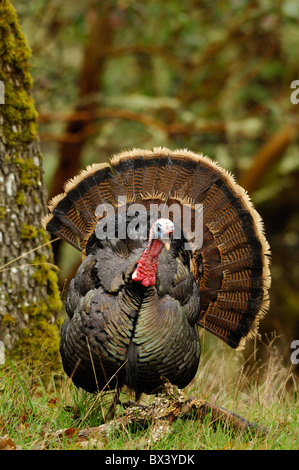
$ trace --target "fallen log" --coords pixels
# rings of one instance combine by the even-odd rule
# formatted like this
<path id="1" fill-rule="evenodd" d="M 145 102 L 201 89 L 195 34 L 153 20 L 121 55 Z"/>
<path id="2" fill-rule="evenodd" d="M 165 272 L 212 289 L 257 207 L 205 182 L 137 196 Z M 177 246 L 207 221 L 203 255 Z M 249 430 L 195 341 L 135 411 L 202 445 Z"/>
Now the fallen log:
<path id="1" fill-rule="evenodd" d="M 99 426 L 82 429 L 67 428 L 56 431 L 53 435 L 59 439 L 67 437 L 71 437 L 85 446 L 89 441 L 94 442 L 108 438 L 111 432 L 120 431 L 126 429 L 132 432 L 138 429 L 146 429 L 151 426 L 151 437 L 154 442 L 158 441 L 171 431 L 171 426 L 178 418 L 183 419 L 197 419 L 201 421 L 205 421 L 215 427 L 219 425 L 225 428 L 230 429 L 234 432 L 245 433 L 258 434 L 264 437 L 268 434 L 268 429 L 254 422 L 249 421 L 235 413 L 201 399 L 192 396 L 186 397 L 181 395 L 178 399 L 172 400 L 162 397 L 157 397 L 151 404 L 147 405 L 131 402 L 124 403 L 124 412 L 121 416 Z"/>

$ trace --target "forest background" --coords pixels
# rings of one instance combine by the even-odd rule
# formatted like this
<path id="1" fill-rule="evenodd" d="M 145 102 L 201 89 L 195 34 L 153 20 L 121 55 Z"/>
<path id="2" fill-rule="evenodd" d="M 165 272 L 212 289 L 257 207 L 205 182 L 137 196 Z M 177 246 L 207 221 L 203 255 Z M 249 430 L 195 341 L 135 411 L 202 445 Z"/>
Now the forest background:
<path id="1" fill-rule="evenodd" d="M 186 148 L 209 156 L 234 174 L 237 180 L 249 193 L 263 219 L 272 254 L 271 311 L 260 325 L 263 332 L 277 331 L 286 355 L 290 356 L 290 342 L 299 338 L 299 159 L 298 130 L 299 94 L 293 81 L 299 80 L 299 6 L 297 0 L 271 1 L 204 1 L 188 0 L 184 2 L 147 0 L 143 2 L 125 0 L 97 2 L 22 1 L 14 0 L 14 4 L 32 53 L 33 92 L 39 117 L 39 132 L 44 160 L 44 172 L 49 198 L 61 192 L 64 182 L 90 163 L 106 161 L 114 154 L 133 147 L 148 148 L 159 146 Z M 64 246 L 57 254 L 56 262 L 61 269 L 60 284 L 63 288 L 77 267 L 73 248 Z"/>
<path id="2" fill-rule="evenodd" d="M 238 182 L 247 190 L 264 221 L 266 233 L 272 252 L 271 270 L 272 278 L 270 313 L 260 323 L 259 353 L 262 359 L 267 353 L 267 345 L 274 339 L 286 365 L 298 373 L 299 354 L 292 356 L 292 347 L 299 338 L 299 120 L 298 116 L 299 106 L 299 48 L 299 5 L 297 0 L 255 0 L 213 1 L 187 0 L 183 2 L 150 0 L 142 1 L 118 0 L 61 2 L 57 0 L 37 0 L 33 2 L 15 0 L 11 3 L 16 9 L 21 27 L 31 50 L 32 91 L 38 116 L 38 131 L 43 159 L 44 176 L 48 200 L 62 191 L 64 182 L 93 162 L 103 162 L 124 149 L 164 146 L 171 148 L 185 148 L 210 156 L 235 175 Z M 59 286 L 63 299 L 69 281 L 77 270 L 80 254 L 65 244 L 56 241 L 53 245 L 54 262 L 59 268 Z"/>

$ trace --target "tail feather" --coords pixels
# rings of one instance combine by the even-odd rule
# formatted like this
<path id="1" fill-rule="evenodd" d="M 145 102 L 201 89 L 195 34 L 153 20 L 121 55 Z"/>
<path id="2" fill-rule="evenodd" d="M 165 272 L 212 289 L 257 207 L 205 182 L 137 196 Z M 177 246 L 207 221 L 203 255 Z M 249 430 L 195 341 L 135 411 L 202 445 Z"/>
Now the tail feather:
<path id="1" fill-rule="evenodd" d="M 64 193 L 51 201 L 49 207 L 50 213 L 44 220 L 44 225 L 48 231 L 62 238 L 83 252 L 88 237 L 98 221 L 97 208 L 100 204 L 109 204 L 117 208 L 120 196 L 126 197 L 127 203 L 141 203 L 147 207 L 154 203 L 165 208 L 173 203 L 192 206 L 191 217 L 193 225 L 198 218 L 203 217 L 203 245 L 194 249 L 192 270 L 201 294 L 201 309 L 198 323 L 234 348 L 240 347 L 246 337 L 256 332 L 259 319 L 268 309 L 269 301 L 268 290 L 270 286 L 269 255 L 270 251 L 264 233 L 262 221 L 243 188 L 238 185 L 230 174 L 208 158 L 185 150 L 172 151 L 167 149 L 158 148 L 151 151 L 138 149 L 122 153 L 114 157 L 110 163 L 92 165 L 66 184 Z M 196 204 L 202 204 L 203 212 L 199 214 L 196 210 Z"/>

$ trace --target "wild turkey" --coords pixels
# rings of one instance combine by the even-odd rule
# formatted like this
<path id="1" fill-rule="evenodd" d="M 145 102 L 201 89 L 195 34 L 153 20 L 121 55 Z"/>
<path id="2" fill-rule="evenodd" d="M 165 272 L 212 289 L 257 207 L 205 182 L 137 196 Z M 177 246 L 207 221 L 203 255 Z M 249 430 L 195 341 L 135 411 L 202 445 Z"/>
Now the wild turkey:
<path id="1" fill-rule="evenodd" d="M 200 354 L 199 326 L 211 332 L 233 348 L 240 348 L 247 337 L 251 337 L 256 333 L 259 319 L 267 311 L 269 302 L 268 291 L 270 285 L 269 262 L 269 246 L 264 236 L 262 222 L 244 190 L 234 181 L 233 177 L 208 158 L 188 151 L 158 148 L 151 151 L 135 149 L 114 157 L 110 163 L 93 164 L 65 185 L 65 192 L 52 200 L 49 205 L 50 212 L 43 222 L 48 232 L 63 239 L 82 252 L 82 263 L 68 289 L 66 301 L 67 318 L 62 327 L 60 348 L 64 369 L 75 385 L 91 392 L 127 386 L 138 394 L 157 392 L 166 380 L 182 389 L 194 378 L 199 364 Z M 196 227 L 202 229 L 202 242 L 196 231 Z"/>

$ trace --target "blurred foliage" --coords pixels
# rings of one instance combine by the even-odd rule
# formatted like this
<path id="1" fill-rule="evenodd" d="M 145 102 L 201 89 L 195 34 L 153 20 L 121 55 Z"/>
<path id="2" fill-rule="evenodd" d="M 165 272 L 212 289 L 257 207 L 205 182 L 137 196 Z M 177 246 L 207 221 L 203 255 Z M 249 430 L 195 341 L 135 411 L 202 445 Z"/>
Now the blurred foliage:
<path id="1" fill-rule="evenodd" d="M 185 148 L 206 154 L 236 175 L 237 179 L 250 193 L 265 222 L 267 236 L 273 252 L 272 269 L 271 312 L 261 324 L 264 331 L 276 330 L 278 334 L 287 334 L 286 346 L 289 354 L 290 340 L 299 336 L 299 191 L 298 105 L 291 104 L 291 82 L 299 78 L 299 5 L 297 0 L 201 0 L 169 1 L 153 0 L 115 0 L 63 2 L 56 0 L 36 0 L 32 2 L 13 0 L 32 51 L 32 72 L 34 79 L 34 94 L 39 117 L 46 181 L 51 195 L 58 191 L 56 175 L 68 176 L 63 159 L 68 144 L 80 148 L 74 159 L 78 167 L 84 167 L 91 162 L 106 161 L 111 155 L 127 148 L 137 147 L 148 148 L 163 145 L 173 148 Z M 75 252 L 72 248 L 64 248 L 59 263 L 62 268 L 62 282 L 71 275 Z M 91 85 L 87 64 L 96 72 L 96 84 Z M 102 36 L 97 35 L 97 17 L 102 19 Z M 72 121 L 80 124 L 80 130 L 69 127 Z"/>

